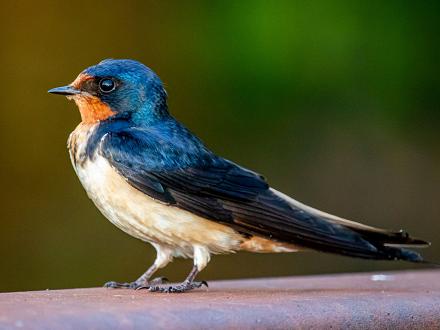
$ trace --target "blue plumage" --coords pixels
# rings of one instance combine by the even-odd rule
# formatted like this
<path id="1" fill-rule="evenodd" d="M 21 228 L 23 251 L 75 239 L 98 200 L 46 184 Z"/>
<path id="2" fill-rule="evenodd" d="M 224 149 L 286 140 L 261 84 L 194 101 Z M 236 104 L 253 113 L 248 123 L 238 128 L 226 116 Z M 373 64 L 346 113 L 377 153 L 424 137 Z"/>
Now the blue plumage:
<path id="1" fill-rule="evenodd" d="M 424 241 L 411 238 L 406 233 L 383 230 L 344 220 L 308 207 L 272 189 L 261 175 L 241 167 L 214 154 L 193 134 L 168 113 L 167 96 L 160 79 L 154 72 L 142 64 L 132 60 L 106 60 L 83 71 L 72 86 L 54 89 L 54 93 L 70 95 L 75 99 L 84 118 L 101 118 L 79 126 L 80 134 L 76 134 L 71 146 L 73 162 L 80 170 L 100 159 L 105 161 L 128 184 L 159 203 L 193 214 L 199 218 L 208 220 L 205 227 L 209 229 L 209 222 L 217 223 L 233 229 L 228 237 L 231 241 L 225 251 L 236 250 L 237 236 L 243 245 L 254 238 L 263 240 L 247 249 L 275 251 L 292 251 L 292 246 L 370 259 L 400 259 L 418 262 L 422 260 L 420 255 L 401 248 L 395 245 L 426 245 Z M 96 192 L 100 208 L 111 209 L 106 213 L 113 214 L 112 205 L 102 205 L 104 201 L 113 200 L 104 188 Z M 203 256 L 205 264 L 209 258 L 209 248 L 202 247 L 203 252 L 197 252 L 201 244 L 194 244 L 194 258 Z M 82 141 L 81 134 L 86 137 L 85 146 L 77 146 Z M 219 235 L 218 244 L 223 244 L 225 237 Z M 155 242 L 159 246 L 167 246 L 171 243 Z M 83 180 L 93 181 L 86 172 Z M 172 243 L 177 246 L 187 244 L 183 241 Z"/>
<path id="2" fill-rule="evenodd" d="M 160 78 L 150 69 L 144 65 L 134 60 L 121 60 L 107 59 L 94 66 L 90 67 L 83 71 L 83 74 L 94 77 L 97 80 L 109 77 L 113 79 L 117 82 L 118 86 L 114 93 L 102 93 L 99 95 L 101 100 L 106 103 L 114 110 L 118 113 L 131 113 L 130 119 L 138 125 L 145 125 L 150 124 L 168 117 L 168 111 L 166 101 L 166 93 Z"/>

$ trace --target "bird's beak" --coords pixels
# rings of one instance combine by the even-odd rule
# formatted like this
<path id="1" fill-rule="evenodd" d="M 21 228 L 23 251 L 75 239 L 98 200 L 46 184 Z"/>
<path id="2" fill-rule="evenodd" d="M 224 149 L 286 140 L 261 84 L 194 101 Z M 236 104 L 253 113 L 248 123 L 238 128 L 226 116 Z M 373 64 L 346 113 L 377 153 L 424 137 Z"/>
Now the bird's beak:
<path id="1" fill-rule="evenodd" d="M 48 93 L 63 95 L 67 96 L 76 95 L 81 93 L 81 91 L 70 85 L 65 86 L 59 87 L 58 87 L 48 90 Z"/>

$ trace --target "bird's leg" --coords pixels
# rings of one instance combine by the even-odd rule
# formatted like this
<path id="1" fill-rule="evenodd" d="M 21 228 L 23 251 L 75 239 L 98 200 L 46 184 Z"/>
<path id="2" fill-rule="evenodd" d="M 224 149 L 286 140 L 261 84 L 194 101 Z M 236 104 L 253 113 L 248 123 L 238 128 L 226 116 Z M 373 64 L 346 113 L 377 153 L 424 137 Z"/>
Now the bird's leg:
<path id="1" fill-rule="evenodd" d="M 178 293 L 186 292 L 195 288 L 199 288 L 203 285 L 208 286 L 207 281 L 195 282 L 194 280 L 198 273 L 205 268 L 208 263 L 210 259 L 210 252 L 206 247 L 198 245 L 194 245 L 194 265 L 191 271 L 187 277 L 182 283 L 175 285 L 161 285 L 163 286 L 155 285 L 156 286 L 151 285 L 149 288 L 150 291 L 155 292 Z"/>
<path id="2" fill-rule="evenodd" d="M 197 282 L 193 281 L 199 272 L 196 265 L 194 265 L 190 273 L 187 277 L 184 282 L 176 285 L 161 285 L 163 286 L 155 285 L 156 286 L 151 285 L 149 288 L 149 291 L 154 292 L 177 293 L 180 293 L 188 291 L 196 288 L 200 288 L 204 284 L 207 288 L 208 286 L 206 281 Z"/>
<path id="3" fill-rule="evenodd" d="M 120 283 L 112 281 L 105 283 L 103 287 L 112 288 L 122 288 L 135 289 L 148 288 L 152 285 L 156 285 L 166 283 L 167 279 L 163 277 L 155 278 L 150 281 L 150 279 L 155 272 L 159 269 L 165 267 L 172 259 L 172 250 L 166 248 L 159 245 L 153 244 L 157 251 L 157 256 L 155 261 L 153 265 L 147 269 L 147 271 L 139 277 L 136 281 L 128 283 Z"/>
<path id="4" fill-rule="evenodd" d="M 156 278 L 151 281 L 149 281 L 149 280 L 153 274 L 157 271 L 158 267 L 154 264 L 150 267 L 149 267 L 147 271 L 139 277 L 136 281 L 127 283 L 128 282 L 122 283 L 111 281 L 104 284 L 104 287 L 111 288 L 121 288 L 134 289 L 138 289 L 142 287 L 147 287 L 151 284 L 159 284 L 163 283 L 167 280 L 166 279 L 161 277 L 160 278 Z"/>

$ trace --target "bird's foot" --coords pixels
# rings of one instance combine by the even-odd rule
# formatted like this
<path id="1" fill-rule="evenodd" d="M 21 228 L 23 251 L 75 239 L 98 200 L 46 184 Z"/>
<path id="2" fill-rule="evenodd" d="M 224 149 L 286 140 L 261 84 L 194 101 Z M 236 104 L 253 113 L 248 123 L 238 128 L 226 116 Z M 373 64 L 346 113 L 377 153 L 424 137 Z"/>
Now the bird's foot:
<path id="1" fill-rule="evenodd" d="M 121 283 L 113 281 L 108 282 L 104 284 L 104 287 L 109 288 L 117 288 L 132 289 L 136 290 L 145 288 L 149 288 L 151 286 L 156 286 L 159 284 L 163 284 L 168 282 L 168 280 L 164 277 L 159 277 L 149 281 L 136 281 L 128 283 Z"/>
<path id="2" fill-rule="evenodd" d="M 176 285 L 172 285 L 166 286 L 168 285 L 158 286 L 160 285 L 153 286 L 149 286 L 148 289 L 151 292 L 174 293 L 182 293 L 193 289 L 202 287 L 203 285 L 207 287 L 208 287 L 208 283 L 206 281 L 196 282 L 189 282 L 185 281 L 185 282 Z"/>

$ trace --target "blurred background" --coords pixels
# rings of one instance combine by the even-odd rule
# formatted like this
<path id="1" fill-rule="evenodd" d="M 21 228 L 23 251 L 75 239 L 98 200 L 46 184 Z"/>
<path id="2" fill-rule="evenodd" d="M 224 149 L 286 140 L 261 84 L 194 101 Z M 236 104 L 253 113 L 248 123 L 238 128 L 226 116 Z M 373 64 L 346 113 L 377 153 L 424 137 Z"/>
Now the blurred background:
<path id="1" fill-rule="evenodd" d="M 5 1 L 0 2 L 1 69 L 0 92 L 0 178 L 2 183 L 0 229 L 0 291 L 97 286 L 109 280 L 133 281 L 153 262 L 155 255 L 153 248 L 123 233 L 106 220 L 87 197 L 71 166 L 66 147 L 67 137 L 80 120 L 76 106 L 63 98 L 47 94 L 47 89 L 69 83 L 85 68 L 105 58 L 133 58 L 145 63 L 158 73 L 166 84 L 171 112 L 197 134 L 217 153 L 265 175 L 273 186 L 301 201 L 328 212 L 381 227 L 396 229 L 404 228 L 414 235 L 432 241 L 432 247 L 423 251 L 427 259 L 440 261 L 440 101 L 439 61 L 440 1 L 194 1 L 185 3 L 178 1 L 84 1 L 66 2 L 42 0 L 37 2 Z M 261 255 L 244 253 L 215 257 L 200 277 L 207 280 L 219 279 L 421 268 L 409 263 L 367 261 L 309 252 L 296 254 Z M 182 280 L 191 268 L 191 260 L 177 260 L 159 273 L 174 281 Z"/>

